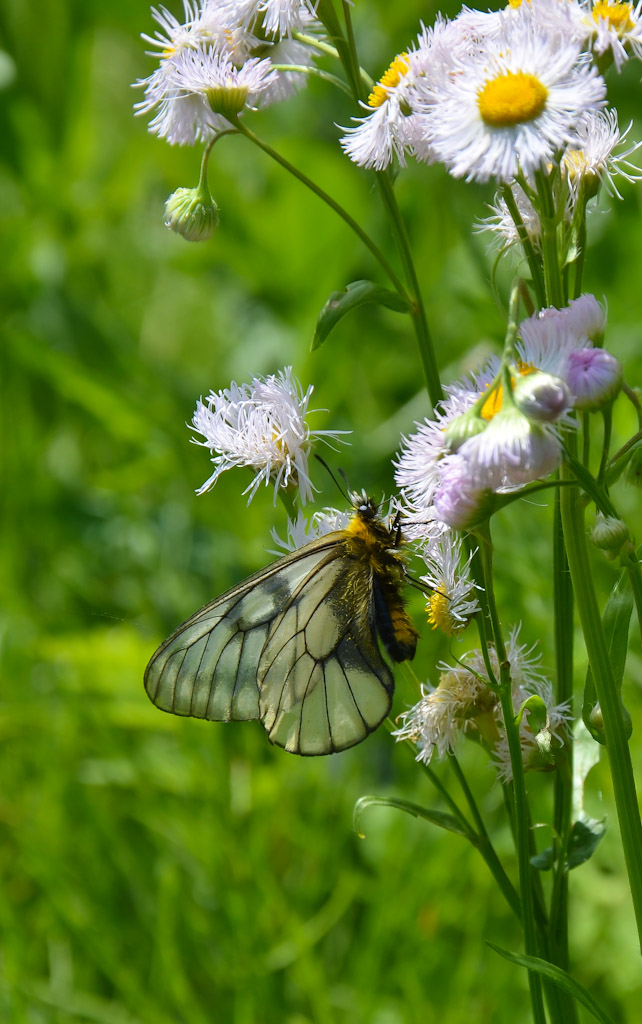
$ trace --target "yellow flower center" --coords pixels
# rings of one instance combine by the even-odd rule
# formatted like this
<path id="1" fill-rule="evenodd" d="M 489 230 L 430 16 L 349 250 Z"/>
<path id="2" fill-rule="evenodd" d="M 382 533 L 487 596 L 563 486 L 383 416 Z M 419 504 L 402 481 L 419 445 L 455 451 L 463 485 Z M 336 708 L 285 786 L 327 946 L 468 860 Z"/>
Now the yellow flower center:
<path id="1" fill-rule="evenodd" d="M 605 19 L 608 23 L 610 28 L 614 29 L 619 36 L 631 31 L 634 27 L 634 23 L 632 19 L 632 4 L 620 2 L 611 3 L 610 0 L 597 0 L 593 5 L 592 12 L 593 19 L 597 24 L 600 19 Z"/>
<path id="2" fill-rule="evenodd" d="M 407 53 L 404 52 L 395 58 L 380 80 L 374 87 L 368 99 L 368 105 L 374 108 L 381 106 L 388 98 L 388 90 L 397 86 L 402 78 L 408 72 L 410 65 L 408 59 Z"/>
<path id="3" fill-rule="evenodd" d="M 507 6 L 514 9 L 518 9 L 522 4 L 523 0 L 508 0 L 508 4 Z M 530 3 L 530 0 L 525 1 Z"/>
<path id="4" fill-rule="evenodd" d="M 479 110 L 483 121 L 491 127 L 509 127 L 536 119 L 544 109 L 549 92 L 537 77 L 521 72 L 505 72 L 490 80 L 479 90 L 477 98 Z"/>
<path id="5" fill-rule="evenodd" d="M 503 385 L 499 384 L 490 394 L 482 406 L 480 416 L 488 422 L 501 410 L 503 403 Z M 526 376 L 538 370 L 533 364 L 519 361 L 516 365 L 520 376 Z M 512 384 L 515 385 L 515 378 L 511 377 Z"/>
<path id="6" fill-rule="evenodd" d="M 439 628 L 446 636 L 451 636 L 461 628 L 461 623 L 458 623 L 451 613 L 450 608 L 450 600 L 444 590 L 440 587 L 434 591 L 428 601 L 427 607 L 428 615 L 428 623 L 431 624 L 433 629 Z"/>

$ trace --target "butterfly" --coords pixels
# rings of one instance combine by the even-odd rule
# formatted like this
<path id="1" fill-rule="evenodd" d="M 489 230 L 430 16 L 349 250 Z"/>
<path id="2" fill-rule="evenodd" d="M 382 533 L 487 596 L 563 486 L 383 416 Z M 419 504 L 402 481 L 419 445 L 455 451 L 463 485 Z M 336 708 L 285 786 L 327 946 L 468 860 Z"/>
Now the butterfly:
<path id="1" fill-rule="evenodd" d="M 145 671 L 145 688 L 152 702 L 162 710 L 179 715 L 219 721 L 260 719 L 272 743 L 299 755 L 323 755 L 344 750 L 363 741 L 390 712 L 394 687 L 393 675 L 380 650 L 379 640 L 394 663 L 413 658 L 419 636 L 406 610 L 401 593 L 404 577 L 401 531 L 397 522 L 388 527 L 379 515 L 375 502 L 364 494 L 351 493 L 353 513 L 346 527 L 321 536 L 260 570 L 195 613 L 156 650 Z"/>

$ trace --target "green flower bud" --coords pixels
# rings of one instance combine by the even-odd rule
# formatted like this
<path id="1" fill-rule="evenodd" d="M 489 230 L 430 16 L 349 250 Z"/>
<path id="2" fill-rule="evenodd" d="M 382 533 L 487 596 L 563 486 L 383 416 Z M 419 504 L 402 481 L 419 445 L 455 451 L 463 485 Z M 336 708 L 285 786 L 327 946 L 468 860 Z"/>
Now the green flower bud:
<path id="1" fill-rule="evenodd" d="M 178 188 L 167 200 L 165 206 L 165 225 L 189 241 L 204 241 L 212 237 L 218 226 L 219 222 L 218 207 L 212 198 L 206 185 L 202 184 L 195 188 Z"/>
<path id="2" fill-rule="evenodd" d="M 627 541 L 629 536 L 628 529 L 625 523 L 617 518 L 597 513 L 591 535 L 592 542 L 604 552 L 607 558 L 614 559 L 622 549 L 623 544 Z"/>

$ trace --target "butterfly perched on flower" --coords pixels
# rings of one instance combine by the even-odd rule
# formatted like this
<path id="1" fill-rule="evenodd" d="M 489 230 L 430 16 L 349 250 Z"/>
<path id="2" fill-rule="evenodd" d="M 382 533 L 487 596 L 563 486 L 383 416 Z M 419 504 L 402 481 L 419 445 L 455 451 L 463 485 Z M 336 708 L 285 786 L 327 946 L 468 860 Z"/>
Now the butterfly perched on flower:
<path id="1" fill-rule="evenodd" d="M 353 515 L 345 528 L 323 535 L 257 572 L 194 614 L 157 649 L 145 671 L 145 687 L 152 702 L 166 712 L 216 721 L 260 719 L 271 742 L 299 755 L 322 755 L 344 750 L 364 740 L 389 713 L 394 687 L 393 675 L 379 648 L 380 640 L 392 661 L 400 662 L 414 657 L 418 635 L 400 596 L 405 573 L 399 525 L 386 526 L 375 503 L 364 494 L 352 493 Z"/>

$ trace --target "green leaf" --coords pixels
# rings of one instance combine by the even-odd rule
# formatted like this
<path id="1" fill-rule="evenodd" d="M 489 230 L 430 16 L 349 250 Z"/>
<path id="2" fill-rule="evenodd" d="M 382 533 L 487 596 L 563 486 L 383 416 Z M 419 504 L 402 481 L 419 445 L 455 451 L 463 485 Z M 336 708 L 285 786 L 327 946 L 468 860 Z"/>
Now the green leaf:
<path id="1" fill-rule="evenodd" d="M 319 315 L 311 348 L 313 351 L 320 347 L 337 324 L 346 314 L 359 307 L 366 304 L 378 304 L 398 312 L 408 312 L 409 304 L 397 293 L 368 280 L 360 280 L 350 284 L 342 291 L 332 292 Z"/>
<path id="2" fill-rule="evenodd" d="M 476 837 L 464 829 L 456 818 L 448 814 L 423 807 L 404 800 L 366 795 L 362 797 L 356 802 L 353 814 L 353 828 L 360 838 L 365 838 L 360 826 L 360 819 L 363 811 L 372 806 L 383 806 L 392 807 L 403 811 L 414 817 L 420 817 L 448 831 L 464 836 L 472 841 Z"/>
<path id="3" fill-rule="evenodd" d="M 567 858 L 567 866 L 569 870 L 587 861 L 592 855 L 606 832 L 606 827 L 603 820 L 601 821 L 586 816 L 574 822 L 570 835 Z"/>
<path id="4" fill-rule="evenodd" d="M 505 959 L 528 969 L 549 979 L 588 1010 L 602 1024 L 614 1024 L 613 1020 L 600 1008 L 586 988 L 559 967 L 539 958 L 507 951 L 489 942 L 486 944 Z"/>
<path id="5" fill-rule="evenodd" d="M 543 871 L 552 869 L 555 859 L 555 854 L 554 847 L 550 846 L 538 854 L 530 858 L 530 863 L 535 869 Z"/>
<path id="6" fill-rule="evenodd" d="M 605 607 L 602 618 L 604 633 L 608 643 L 610 659 L 615 683 L 620 691 L 624 672 L 628 647 L 629 626 L 633 607 L 633 596 L 629 583 L 627 573 L 623 570 L 614 586 Z M 597 704 L 597 700 L 592 672 L 589 667 L 587 671 L 582 710 L 582 718 L 593 739 L 604 746 L 605 741 L 603 731 L 597 724 L 592 713 Z M 628 711 L 622 705 L 622 709 L 628 738 L 632 734 L 632 723 Z"/>

